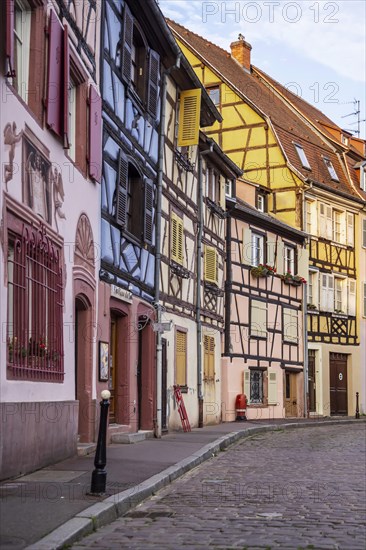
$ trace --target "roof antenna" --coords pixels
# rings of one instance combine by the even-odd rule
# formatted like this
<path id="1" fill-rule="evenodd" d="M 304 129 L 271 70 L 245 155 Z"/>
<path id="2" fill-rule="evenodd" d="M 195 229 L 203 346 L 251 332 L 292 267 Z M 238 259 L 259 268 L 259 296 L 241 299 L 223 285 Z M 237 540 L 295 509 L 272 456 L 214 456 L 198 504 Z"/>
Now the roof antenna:
<path id="1" fill-rule="evenodd" d="M 357 130 L 349 129 L 345 130 L 357 135 L 357 137 L 360 137 L 360 130 L 361 122 L 365 122 L 366 120 L 366 119 L 361 120 L 360 117 L 360 100 L 355 99 L 352 101 L 348 103 L 350 103 L 354 105 L 355 111 L 346 115 L 341 116 L 341 118 L 345 118 L 351 116 L 357 116 L 357 120 L 353 122 L 349 123 L 349 125 L 352 125 L 357 124 Z"/>

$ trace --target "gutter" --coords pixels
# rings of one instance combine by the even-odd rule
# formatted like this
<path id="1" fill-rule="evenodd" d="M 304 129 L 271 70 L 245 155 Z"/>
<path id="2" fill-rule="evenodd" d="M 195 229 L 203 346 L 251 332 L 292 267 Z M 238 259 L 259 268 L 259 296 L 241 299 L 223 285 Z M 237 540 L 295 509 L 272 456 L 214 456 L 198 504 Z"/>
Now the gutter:
<path id="1" fill-rule="evenodd" d="M 197 254 L 197 274 L 196 297 L 196 311 L 197 333 L 197 382 L 198 400 L 199 412 L 198 427 L 203 428 L 203 403 L 202 380 L 202 333 L 201 310 L 201 295 L 202 273 L 202 245 L 203 223 L 203 185 L 202 162 L 202 157 L 213 152 L 214 143 L 211 139 L 210 147 L 208 150 L 200 152 L 198 147 L 198 231 Z"/>
<path id="2" fill-rule="evenodd" d="M 160 285 L 161 265 L 161 229 L 162 207 L 162 192 L 164 165 L 165 129 L 166 113 L 167 78 L 173 70 L 180 68 L 181 53 L 178 53 L 175 64 L 163 72 L 162 76 L 161 97 L 161 109 L 159 131 L 158 170 L 157 189 L 156 210 L 155 263 L 155 273 L 154 271 L 155 286 L 154 305 L 156 309 L 156 317 L 157 323 L 161 323 Z M 154 429 L 154 434 L 156 438 L 161 438 L 162 432 L 162 336 L 162 332 L 158 331 L 156 334 L 156 397 L 157 401 L 156 406 L 156 417 Z"/>

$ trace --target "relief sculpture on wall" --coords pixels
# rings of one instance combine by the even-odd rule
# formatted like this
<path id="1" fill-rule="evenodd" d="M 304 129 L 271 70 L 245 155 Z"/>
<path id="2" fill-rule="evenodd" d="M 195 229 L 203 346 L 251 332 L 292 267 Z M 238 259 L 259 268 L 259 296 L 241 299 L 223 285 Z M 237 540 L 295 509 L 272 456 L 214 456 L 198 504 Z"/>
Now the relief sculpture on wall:
<path id="1" fill-rule="evenodd" d="M 13 124 L 7 123 L 4 129 L 4 144 L 10 146 L 9 155 L 9 162 L 4 165 L 4 176 L 6 191 L 8 191 L 8 182 L 12 179 L 14 170 L 15 145 L 21 140 L 23 132 L 21 130 L 17 135 L 16 130 L 17 127 L 15 122 Z"/>

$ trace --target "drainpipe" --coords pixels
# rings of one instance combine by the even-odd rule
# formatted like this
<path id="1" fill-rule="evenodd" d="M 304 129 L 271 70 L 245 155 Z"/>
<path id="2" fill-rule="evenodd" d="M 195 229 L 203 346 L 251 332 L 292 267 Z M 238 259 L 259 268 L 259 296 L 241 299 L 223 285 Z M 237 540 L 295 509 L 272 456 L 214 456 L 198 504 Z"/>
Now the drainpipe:
<path id="1" fill-rule="evenodd" d="M 309 417 L 309 407 L 308 384 L 308 341 L 307 318 L 307 292 L 308 282 L 306 282 L 303 286 L 303 347 L 304 369 L 304 417 Z M 305 224 L 306 215 L 306 206 L 305 193 L 306 192 L 302 191 L 302 206 L 303 204 L 302 221 L 303 231 L 307 230 L 306 229 Z M 309 240 L 309 258 L 310 256 L 310 248 L 311 244 Z M 308 281 L 309 273 L 308 271 L 306 279 Z M 305 247 L 306 250 L 306 244 Z"/>
<path id="2" fill-rule="evenodd" d="M 202 157 L 213 152 L 213 143 L 210 139 L 210 149 L 200 152 L 198 149 L 198 230 L 197 253 L 197 276 L 196 299 L 196 312 L 197 334 L 197 382 L 198 398 L 199 412 L 198 427 L 203 428 L 203 403 L 202 380 L 202 333 L 201 310 L 201 294 L 202 272 L 202 245 L 203 223 L 203 185 L 202 162 Z"/>
<path id="3" fill-rule="evenodd" d="M 171 67 L 162 73 L 161 99 L 161 110 L 159 132 L 158 159 L 157 199 L 156 200 L 156 234 L 155 245 L 156 249 L 155 266 L 155 292 L 154 299 L 156 311 L 156 322 L 161 324 L 160 284 L 161 264 L 161 227 L 162 205 L 162 192 L 163 184 L 164 162 L 165 129 L 166 113 L 167 78 L 173 70 L 180 68 L 180 63 L 181 53 L 178 53 L 175 64 Z M 156 334 L 156 380 L 157 388 L 156 392 L 157 400 L 156 419 L 154 429 L 154 436 L 161 439 L 162 429 L 162 334 L 159 330 Z"/>

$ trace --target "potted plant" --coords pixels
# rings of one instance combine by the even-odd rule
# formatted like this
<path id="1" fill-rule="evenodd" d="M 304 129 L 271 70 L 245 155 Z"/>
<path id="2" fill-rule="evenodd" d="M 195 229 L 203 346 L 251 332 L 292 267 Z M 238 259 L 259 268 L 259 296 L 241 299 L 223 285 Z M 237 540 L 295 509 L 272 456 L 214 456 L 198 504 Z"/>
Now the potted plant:
<path id="1" fill-rule="evenodd" d="M 317 306 L 314 304 L 310 303 L 308 304 L 307 305 L 307 309 L 310 310 L 317 310 Z"/>
<path id="2" fill-rule="evenodd" d="M 276 272 L 276 268 L 267 264 L 258 264 L 260 265 L 251 268 L 251 272 L 252 276 L 257 278 L 261 277 L 265 277 L 275 273 Z"/>

